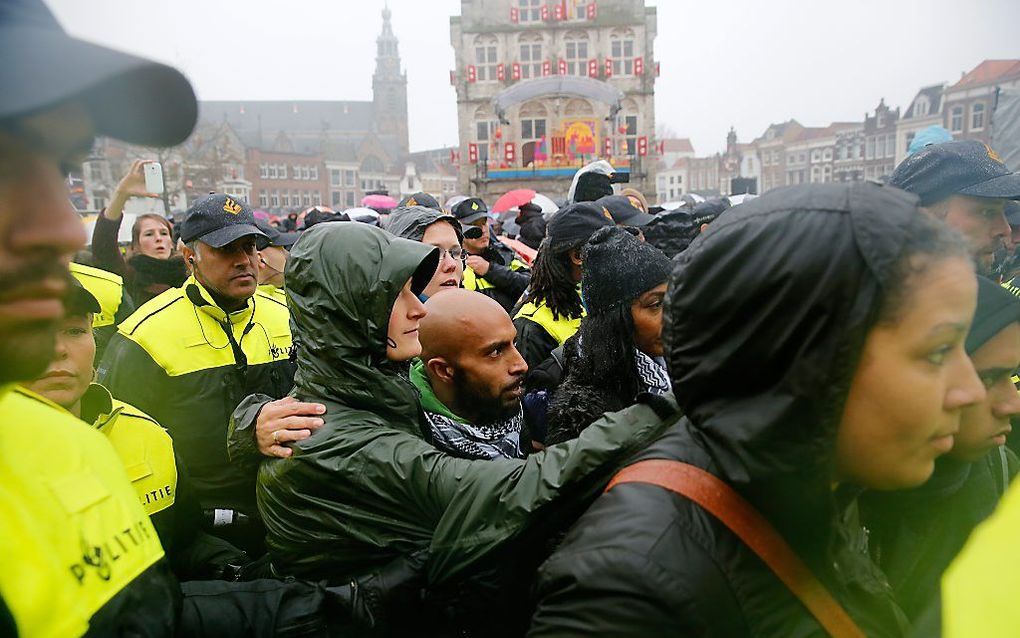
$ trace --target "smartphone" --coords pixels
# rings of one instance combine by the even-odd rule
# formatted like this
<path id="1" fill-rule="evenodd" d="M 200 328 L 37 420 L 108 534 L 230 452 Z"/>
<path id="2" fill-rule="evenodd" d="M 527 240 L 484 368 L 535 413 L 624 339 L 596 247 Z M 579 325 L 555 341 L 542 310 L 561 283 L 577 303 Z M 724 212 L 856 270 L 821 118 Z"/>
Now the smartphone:
<path id="1" fill-rule="evenodd" d="M 160 164 L 156 162 L 152 162 L 144 164 L 144 173 L 146 189 L 149 192 L 155 194 L 162 194 L 164 191 L 164 187 L 162 169 Z"/>

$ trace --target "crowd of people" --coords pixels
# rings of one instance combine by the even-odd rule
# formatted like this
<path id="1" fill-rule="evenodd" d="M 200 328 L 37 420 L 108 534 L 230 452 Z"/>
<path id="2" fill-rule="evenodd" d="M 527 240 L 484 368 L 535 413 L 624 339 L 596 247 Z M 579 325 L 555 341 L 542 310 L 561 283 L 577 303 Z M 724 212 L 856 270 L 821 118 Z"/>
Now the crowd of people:
<path id="1" fill-rule="evenodd" d="M 13 63 L 0 73 L 0 528 L 0 636 L 347 636 L 382 635 L 1007 636 L 1018 623 L 1020 490 L 1009 486 L 1019 466 L 1008 437 L 1020 409 L 1016 373 L 1020 365 L 1020 179 L 982 142 L 935 139 L 916 148 L 884 182 L 783 187 L 732 206 L 724 198 L 660 211 L 634 189 L 616 191 L 613 167 L 600 160 L 578 171 L 557 212 L 526 202 L 501 230 L 483 199 L 466 196 L 448 208 L 418 192 L 387 212 L 314 210 L 270 226 L 233 195 L 213 192 L 193 203 L 180 223 L 149 214 L 134 221 L 129 247 L 116 242 L 127 200 L 146 196 L 143 159 L 134 162 L 98 219 L 88 251 L 81 219 L 68 202 L 64 177 L 101 134 L 152 147 L 181 143 L 197 119 L 189 82 L 173 68 L 72 38 L 39 0 L 13 0 L 0 6 L 0 52 Z"/>

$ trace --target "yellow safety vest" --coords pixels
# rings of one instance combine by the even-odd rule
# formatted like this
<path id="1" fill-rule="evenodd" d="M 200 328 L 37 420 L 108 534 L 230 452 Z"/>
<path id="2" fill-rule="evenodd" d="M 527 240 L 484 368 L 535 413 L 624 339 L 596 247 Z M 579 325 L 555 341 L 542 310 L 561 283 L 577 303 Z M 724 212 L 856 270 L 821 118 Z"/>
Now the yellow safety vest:
<path id="1" fill-rule="evenodd" d="M 1015 542 L 1017 531 L 1020 527 L 1020 483 L 1015 482 L 1003 497 L 992 516 L 975 529 L 963 549 L 943 575 L 941 586 L 942 592 L 942 635 L 948 638 L 970 637 L 1001 638 L 1016 636 L 1020 621 L 1020 608 L 1015 597 L 1020 588 L 1020 553 Z"/>
<path id="2" fill-rule="evenodd" d="M 104 434 L 111 443 L 120 458 L 143 507 L 150 516 L 169 507 L 174 504 L 177 486 L 177 471 L 172 440 L 168 433 L 153 419 L 137 408 L 113 398 L 105 387 L 95 383 L 90 386 L 82 400 L 83 416 L 88 416 L 94 427 Z"/>
<path id="3" fill-rule="evenodd" d="M 116 315 L 120 307 L 123 294 L 123 281 L 120 276 L 101 269 L 72 262 L 69 267 L 72 274 L 99 302 L 101 309 L 101 313 L 93 317 L 93 328 L 99 328 L 115 324 Z"/>
<path id="4" fill-rule="evenodd" d="M 463 274 L 463 287 L 468 290 L 480 291 L 496 287 L 492 283 L 483 278 L 478 276 L 469 266 L 465 266 Z M 510 266 L 511 271 L 517 271 L 529 267 L 518 259 L 512 259 Z"/>
<path id="5" fill-rule="evenodd" d="M 0 575 L 0 594 L 13 617 L 20 635 L 33 637 L 78 636 L 88 631 L 90 619 L 112 598 L 164 555 L 151 521 L 139 503 L 117 455 L 106 438 L 49 401 L 24 389 L 0 389 L 0 553 L 4 557 Z"/>
<path id="6" fill-rule="evenodd" d="M 586 313 L 582 310 L 582 317 L 572 319 L 561 314 L 558 319 L 554 319 L 551 309 L 543 302 L 537 304 L 533 302 L 528 302 L 519 310 L 514 319 L 523 318 L 535 322 L 544 328 L 548 334 L 556 340 L 558 345 L 562 345 L 565 341 L 576 333 L 579 327 L 581 320 Z"/>
<path id="7" fill-rule="evenodd" d="M 286 294 L 284 289 L 270 284 L 262 284 L 258 286 L 258 290 L 268 296 L 286 305 L 287 301 Z"/>

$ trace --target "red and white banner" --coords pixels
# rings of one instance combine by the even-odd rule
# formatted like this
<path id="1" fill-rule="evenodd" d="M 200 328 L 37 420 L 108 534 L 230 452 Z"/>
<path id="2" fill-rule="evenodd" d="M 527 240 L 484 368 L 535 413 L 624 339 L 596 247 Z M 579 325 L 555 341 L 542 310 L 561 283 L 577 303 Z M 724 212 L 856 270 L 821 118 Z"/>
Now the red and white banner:
<path id="1" fill-rule="evenodd" d="M 516 7 L 510 7 L 510 21 L 513 23 L 519 23 L 519 9 Z"/>
<path id="2" fill-rule="evenodd" d="M 542 21 L 548 21 L 550 16 L 549 9 L 548 5 L 542 5 L 540 11 Z"/>
<path id="3" fill-rule="evenodd" d="M 476 164 L 478 160 L 478 149 L 477 144 L 473 143 L 469 143 L 468 147 L 469 155 L 469 163 Z"/>
<path id="4" fill-rule="evenodd" d="M 648 140 L 646 136 L 640 136 L 637 140 L 637 154 L 640 156 L 646 156 L 648 149 Z"/>
<path id="5" fill-rule="evenodd" d="M 591 77 L 598 77 L 598 71 L 599 67 L 597 59 L 590 59 L 588 63 L 588 75 Z"/>
<path id="6" fill-rule="evenodd" d="M 604 76 L 607 78 L 612 77 L 613 73 L 613 66 L 612 59 L 606 58 L 604 62 Z"/>
<path id="7" fill-rule="evenodd" d="M 511 76 L 514 81 L 521 79 L 521 65 L 517 62 L 512 63 L 512 72 Z"/>
<path id="8" fill-rule="evenodd" d="M 558 59 L 558 75 L 567 75 L 567 63 L 565 59 Z"/>
<path id="9" fill-rule="evenodd" d="M 611 137 L 605 137 L 604 140 L 604 148 L 603 155 L 608 158 L 613 156 L 613 142 Z"/>
<path id="10" fill-rule="evenodd" d="M 515 161 L 516 152 L 515 151 L 515 144 L 512 142 L 507 142 L 504 146 L 504 158 L 507 163 L 511 163 Z"/>
<path id="11" fill-rule="evenodd" d="M 467 70 L 467 80 L 470 84 L 476 82 L 477 75 L 476 74 L 476 67 L 473 65 L 468 65 Z"/>
<path id="12" fill-rule="evenodd" d="M 634 74 L 637 75 L 643 75 L 644 71 L 644 62 L 642 57 L 636 57 L 633 62 Z"/>
<path id="13" fill-rule="evenodd" d="M 542 62 L 542 75 L 547 76 L 551 75 L 551 63 L 548 59 Z"/>
<path id="14" fill-rule="evenodd" d="M 497 78 L 500 82 L 505 80 L 505 64 L 501 63 L 497 65 Z"/>
<path id="15" fill-rule="evenodd" d="M 588 20 L 595 20 L 597 17 L 597 7 L 595 1 L 590 1 L 587 6 L 586 14 Z"/>
<path id="16" fill-rule="evenodd" d="M 554 20 L 561 21 L 565 19 L 565 13 L 566 13 L 564 5 L 561 3 L 557 3 L 554 7 Z"/>
<path id="17" fill-rule="evenodd" d="M 450 163 L 455 164 L 459 163 L 461 155 L 460 151 L 450 148 Z"/>

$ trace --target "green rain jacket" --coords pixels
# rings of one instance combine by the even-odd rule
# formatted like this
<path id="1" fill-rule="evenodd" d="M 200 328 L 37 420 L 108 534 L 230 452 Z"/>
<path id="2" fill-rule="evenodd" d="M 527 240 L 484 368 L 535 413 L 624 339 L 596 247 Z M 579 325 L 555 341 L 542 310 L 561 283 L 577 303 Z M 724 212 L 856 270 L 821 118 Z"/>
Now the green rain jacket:
<path id="1" fill-rule="evenodd" d="M 439 258 L 436 249 L 362 224 L 323 224 L 305 232 L 291 253 L 287 274 L 298 366 L 294 394 L 301 400 L 326 404 L 325 424 L 309 438 L 294 445 L 291 458 L 267 460 L 260 465 L 257 495 L 274 569 L 280 574 L 342 583 L 403 556 L 427 549 L 426 578 L 435 585 L 461 575 L 533 524 L 595 497 L 622 462 L 665 430 L 665 424 L 644 404 L 601 419 L 575 440 L 520 460 L 467 460 L 446 455 L 425 442 L 419 396 L 406 377 L 407 365 L 386 360 L 386 334 L 391 308 L 401 287 L 415 273 L 419 291 L 431 278 Z"/>

